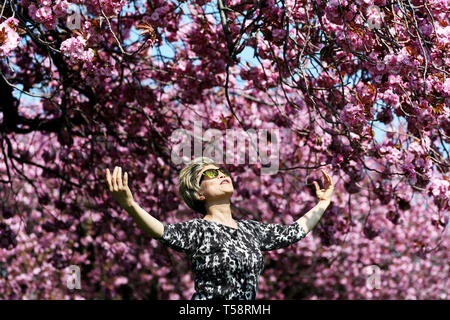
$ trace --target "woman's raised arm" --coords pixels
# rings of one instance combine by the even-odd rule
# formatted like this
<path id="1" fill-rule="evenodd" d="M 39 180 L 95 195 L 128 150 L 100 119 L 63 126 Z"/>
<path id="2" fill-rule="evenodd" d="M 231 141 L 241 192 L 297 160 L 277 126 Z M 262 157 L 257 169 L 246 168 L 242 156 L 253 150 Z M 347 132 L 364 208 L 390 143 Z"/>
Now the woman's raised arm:
<path id="1" fill-rule="evenodd" d="M 124 175 L 123 182 L 122 184 L 122 168 L 116 166 L 111 177 L 109 169 L 106 169 L 106 178 L 109 189 L 113 197 L 120 205 L 124 209 L 131 215 L 139 227 L 147 234 L 154 238 L 160 238 L 162 235 L 164 230 L 164 226 L 160 221 L 153 217 L 136 203 L 133 198 L 131 191 L 128 186 L 128 175 L 126 171 Z"/>

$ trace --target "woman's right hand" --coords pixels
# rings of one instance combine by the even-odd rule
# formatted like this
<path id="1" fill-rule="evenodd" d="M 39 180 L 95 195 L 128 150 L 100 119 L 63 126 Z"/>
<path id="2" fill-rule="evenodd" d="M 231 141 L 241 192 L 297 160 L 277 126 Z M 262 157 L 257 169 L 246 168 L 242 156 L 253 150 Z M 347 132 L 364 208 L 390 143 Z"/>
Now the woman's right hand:
<path id="1" fill-rule="evenodd" d="M 109 189 L 112 194 L 113 198 L 119 203 L 121 207 L 125 209 L 130 207 L 134 204 L 134 200 L 131 191 L 128 186 L 128 175 L 126 171 L 122 183 L 122 171 L 121 167 L 116 166 L 111 177 L 110 172 L 108 168 L 106 170 L 106 178 Z"/>

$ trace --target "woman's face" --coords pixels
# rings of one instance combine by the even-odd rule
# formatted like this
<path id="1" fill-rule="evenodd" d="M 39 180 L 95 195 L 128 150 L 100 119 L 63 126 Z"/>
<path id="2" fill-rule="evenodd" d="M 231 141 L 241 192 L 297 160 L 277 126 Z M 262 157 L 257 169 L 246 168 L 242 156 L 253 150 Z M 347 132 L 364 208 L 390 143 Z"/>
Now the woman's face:
<path id="1" fill-rule="evenodd" d="M 222 199 L 230 199 L 234 191 L 234 190 L 231 178 L 219 171 L 218 177 L 211 178 L 204 176 L 200 185 L 204 196 L 207 202 L 210 201 Z M 215 165 L 211 164 L 202 168 L 202 170 L 197 178 L 197 181 L 200 181 L 203 172 L 209 169 L 218 169 L 219 167 Z"/>

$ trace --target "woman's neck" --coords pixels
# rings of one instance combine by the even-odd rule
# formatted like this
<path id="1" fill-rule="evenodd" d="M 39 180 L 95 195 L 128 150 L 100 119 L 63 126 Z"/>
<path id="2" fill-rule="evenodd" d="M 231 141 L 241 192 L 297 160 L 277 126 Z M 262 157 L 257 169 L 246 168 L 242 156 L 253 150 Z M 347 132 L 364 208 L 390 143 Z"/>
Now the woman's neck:
<path id="1" fill-rule="evenodd" d="M 214 204 L 208 207 L 207 209 L 207 213 L 204 217 L 204 219 L 218 222 L 226 224 L 230 224 L 234 221 L 232 216 L 230 204 L 226 203 L 227 204 Z"/>

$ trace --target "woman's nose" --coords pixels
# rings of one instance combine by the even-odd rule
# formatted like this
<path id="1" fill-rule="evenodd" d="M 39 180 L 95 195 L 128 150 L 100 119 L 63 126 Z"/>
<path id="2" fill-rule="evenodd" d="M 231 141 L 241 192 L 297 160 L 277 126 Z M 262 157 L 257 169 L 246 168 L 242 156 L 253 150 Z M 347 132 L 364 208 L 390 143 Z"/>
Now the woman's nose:
<path id="1" fill-rule="evenodd" d="M 223 179 L 222 178 L 227 176 L 224 174 L 225 173 L 219 172 L 219 173 L 219 179 Z"/>

